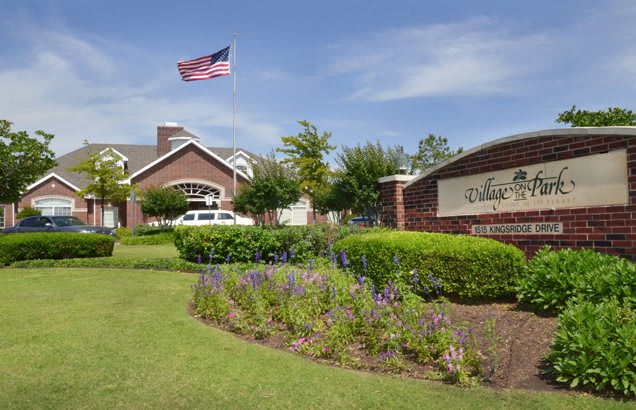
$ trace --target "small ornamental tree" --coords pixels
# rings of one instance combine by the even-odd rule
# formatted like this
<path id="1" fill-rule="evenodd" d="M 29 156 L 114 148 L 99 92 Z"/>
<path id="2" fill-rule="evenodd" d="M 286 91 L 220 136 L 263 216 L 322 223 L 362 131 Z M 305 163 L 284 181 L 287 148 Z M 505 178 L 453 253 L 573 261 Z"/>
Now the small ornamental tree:
<path id="1" fill-rule="evenodd" d="M 297 172 L 301 190 L 310 196 L 312 200 L 313 216 L 313 223 L 316 224 L 316 197 L 326 189 L 330 172 L 329 166 L 324 159 L 324 156 L 329 154 L 335 147 L 327 143 L 332 134 L 324 131 L 322 135 L 319 135 L 316 127 L 307 121 L 297 121 L 304 128 L 303 132 L 298 133 L 297 136 L 286 136 L 281 138 L 285 148 L 277 148 L 276 151 L 286 154 L 283 163 L 292 165 Z"/>
<path id="2" fill-rule="evenodd" d="M 272 152 L 261 164 L 254 167 L 253 176 L 250 180 L 249 186 L 243 186 L 234 198 L 234 211 L 252 214 L 259 223 L 263 224 L 266 214 L 270 225 L 279 225 L 282 211 L 298 201 L 301 195 L 297 176 L 288 167 L 276 160 Z"/>
<path id="3" fill-rule="evenodd" d="M 141 192 L 141 210 L 144 215 L 159 218 L 160 224 L 164 229 L 170 227 L 174 219 L 188 211 L 189 207 L 186 195 L 181 190 L 168 186 L 162 187 L 150 187 Z"/>
<path id="4" fill-rule="evenodd" d="M 336 180 L 332 187 L 337 187 L 339 194 L 346 199 L 346 207 L 359 214 L 367 215 L 370 221 L 380 216 L 381 210 L 379 178 L 398 173 L 398 161 L 401 154 L 399 147 L 390 147 L 386 149 L 378 142 L 374 144 L 370 143 L 353 147 L 344 146 L 336 159 L 340 169 L 336 176 Z"/>
<path id="5" fill-rule="evenodd" d="M 36 181 L 55 165 L 54 152 L 49 149 L 49 145 L 54 136 L 41 131 L 34 132 L 43 139 L 41 140 L 29 136 L 26 131 L 11 132 L 12 123 L 5 120 L 0 120 L 0 203 L 10 203 L 17 202 L 28 186 Z"/>
<path id="6" fill-rule="evenodd" d="M 560 123 L 569 124 L 573 127 L 592 127 L 615 126 L 636 126 L 636 113 L 626 109 L 617 107 L 611 107 L 606 111 L 601 110 L 597 111 L 577 110 L 574 104 L 571 109 L 559 114 L 555 122 Z"/>
<path id="7" fill-rule="evenodd" d="M 79 162 L 74 166 L 69 168 L 68 171 L 84 174 L 88 177 L 88 182 L 84 189 L 80 190 L 77 194 L 80 196 L 93 196 L 101 200 L 101 220 L 103 225 L 104 219 L 104 207 L 106 201 L 115 202 L 125 202 L 131 189 L 130 185 L 126 181 L 128 178 L 128 173 L 121 164 L 122 157 L 112 150 L 101 154 L 96 152 L 90 152 L 85 160 Z M 87 140 L 83 144 L 90 146 Z"/>

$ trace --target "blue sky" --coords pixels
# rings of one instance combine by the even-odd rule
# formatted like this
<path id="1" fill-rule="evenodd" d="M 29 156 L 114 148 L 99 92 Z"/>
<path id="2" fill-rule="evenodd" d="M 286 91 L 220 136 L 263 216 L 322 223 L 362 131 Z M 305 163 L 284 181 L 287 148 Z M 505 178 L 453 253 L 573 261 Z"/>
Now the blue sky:
<path id="1" fill-rule="evenodd" d="M 165 121 L 179 122 L 209 146 L 232 146 L 232 77 L 185 83 L 179 77 L 175 62 L 210 54 L 230 44 L 234 33 L 238 33 L 237 58 L 237 144 L 262 155 L 280 144 L 280 136 L 295 135 L 301 130 L 296 120 L 309 120 L 321 131 L 332 131 L 331 143 L 338 146 L 379 141 L 385 145 L 400 144 L 413 153 L 419 140 L 430 133 L 447 137 L 451 146 L 469 148 L 499 138 L 522 132 L 564 127 L 553 122 L 558 114 L 576 104 L 579 108 L 595 110 L 618 106 L 636 110 L 636 2 L 623 0 L 583 1 L 399 1 L 189 1 L 175 2 L 139 1 L 51 1 L 3 0 L 0 22 L 0 117 L 14 122 L 14 130 L 44 130 L 56 135 L 51 148 L 59 155 L 80 147 L 84 139 L 94 142 L 155 144 L 156 126 Z"/>

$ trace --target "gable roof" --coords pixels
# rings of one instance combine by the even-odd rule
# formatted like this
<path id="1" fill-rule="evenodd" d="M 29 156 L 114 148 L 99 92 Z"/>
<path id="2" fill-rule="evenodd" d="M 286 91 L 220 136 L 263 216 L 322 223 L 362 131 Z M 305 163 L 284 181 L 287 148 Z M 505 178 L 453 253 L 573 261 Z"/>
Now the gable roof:
<path id="1" fill-rule="evenodd" d="M 89 180 L 85 175 L 74 172 L 68 171 L 69 168 L 77 164 L 78 162 L 87 158 L 90 152 L 101 152 L 109 148 L 111 148 L 126 158 L 128 170 L 131 177 L 138 173 L 152 163 L 156 163 L 160 158 L 157 153 L 157 145 L 114 144 L 93 143 L 61 156 L 56 159 L 57 164 L 42 180 L 49 177 L 53 174 L 66 181 L 71 186 L 82 188 L 88 184 Z M 192 141 L 209 155 L 217 158 L 220 162 L 232 167 L 225 159 L 232 156 L 232 148 L 205 147 L 193 139 Z M 237 153 L 241 151 L 260 162 L 261 157 L 243 148 L 237 148 Z M 161 158 L 166 159 L 173 153 L 190 142 L 188 141 L 165 155 Z M 195 137 L 190 133 L 184 130 L 172 136 L 190 136 Z M 246 175 L 242 174 L 243 177 L 248 178 Z"/>
<path id="2" fill-rule="evenodd" d="M 173 155 L 190 145 L 194 145 L 200 149 L 205 153 L 209 155 L 230 169 L 233 169 L 232 165 L 230 164 L 217 154 L 205 147 L 199 143 L 194 139 L 190 139 L 190 140 L 170 151 L 163 156 L 149 163 L 142 168 L 134 172 L 129 167 L 130 175 L 128 182 L 129 182 L 135 177 L 139 175 L 147 170 L 151 168 L 155 165 L 166 160 Z M 237 174 L 247 180 L 249 177 L 241 171 L 237 170 Z"/>

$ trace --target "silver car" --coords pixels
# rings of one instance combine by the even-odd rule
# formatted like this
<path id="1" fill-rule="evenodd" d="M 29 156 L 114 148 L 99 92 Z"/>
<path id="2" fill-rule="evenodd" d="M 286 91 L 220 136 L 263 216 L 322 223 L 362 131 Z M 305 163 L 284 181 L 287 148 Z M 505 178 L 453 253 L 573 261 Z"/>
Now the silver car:
<path id="1" fill-rule="evenodd" d="M 89 233 L 97 233 L 115 236 L 115 231 L 113 228 L 88 225 L 79 218 L 72 216 L 34 216 L 25 218 L 12 227 L 4 229 L 3 234 L 20 233 L 43 232 L 66 232 Z"/>

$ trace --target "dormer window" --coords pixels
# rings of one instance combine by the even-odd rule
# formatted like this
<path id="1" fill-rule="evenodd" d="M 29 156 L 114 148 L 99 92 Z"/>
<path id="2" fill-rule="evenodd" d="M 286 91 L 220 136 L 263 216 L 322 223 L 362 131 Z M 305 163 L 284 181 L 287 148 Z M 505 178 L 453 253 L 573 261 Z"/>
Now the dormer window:
<path id="1" fill-rule="evenodd" d="M 98 154 L 105 160 L 108 161 L 112 160 L 116 160 L 115 165 L 128 171 L 128 158 L 120 153 L 114 149 L 109 147 Z"/>

